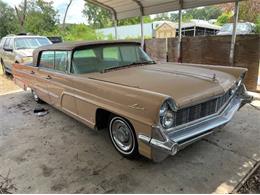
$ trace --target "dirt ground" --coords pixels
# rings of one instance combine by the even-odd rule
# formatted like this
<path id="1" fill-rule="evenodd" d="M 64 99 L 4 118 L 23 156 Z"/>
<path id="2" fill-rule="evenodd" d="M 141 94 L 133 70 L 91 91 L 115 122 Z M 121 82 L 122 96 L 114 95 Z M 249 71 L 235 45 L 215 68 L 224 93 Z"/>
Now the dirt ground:
<path id="1" fill-rule="evenodd" d="M 175 157 L 170 157 L 161 163 L 156 164 L 144 158 L 131 161 L 121 157 L 114 149 L 105 130 L 98 133 L 46 104 L 38 105 L 33 101 L 30 92 L 19 91 L 11 82 L 0 75 L 0 175 L 5 176 L 9 174 L 10 182 L 16 187 L 9 191 L 17 193 L 214 193 L 229 193 L 236 187 L 260 159 L 260 111 L 249 105 L 241 109 L 235 116 L 231 123 L 210 136 L 194 144 L 180 152 Z M 43 117 L 34 116 L 33 110 L 39 106 L 49 110 L 49 114 Z M 260 101 L 254 101 L 255 106 L 260 106 Z M 8 89 L 4 88 L 5 83 L 10 83 Z"/>

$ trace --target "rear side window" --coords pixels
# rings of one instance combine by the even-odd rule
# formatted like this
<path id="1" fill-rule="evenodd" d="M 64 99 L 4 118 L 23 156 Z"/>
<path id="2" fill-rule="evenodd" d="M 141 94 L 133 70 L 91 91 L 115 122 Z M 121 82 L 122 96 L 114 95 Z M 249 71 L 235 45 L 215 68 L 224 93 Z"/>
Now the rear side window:
<path id="1" fill-rule="evenodd" d="M 55 70 L 59 71 L 66 72 L 66 70 L 68 63 L 68 52 L 66 51 L 55 51 Z"/>
<path id="2" fill-rule="evenodd" d="M 68 64 L 68 59 L 69 59 L 68 55 L 69 55 L 68 51 L 43 51 L 41 54 L 40 60 L 39 67 L 47 68 L 48 69 L 52 69 L 63 72 L 67 72 L 66 71 Z"/>
<path id="3" fill-rule="evenodd" d="M 41 54 L 40 60 L 39 67 L 41 67 L 49 69 L 54 69 L 54 51 L 43 51 Z"/>
<path id="4" fill-rule="evenodd" d="M 103 59 L 108 60 L 120 60 L 120 55 L 119 48 L 117 47 L 107 47 L 103 49 Z"/>

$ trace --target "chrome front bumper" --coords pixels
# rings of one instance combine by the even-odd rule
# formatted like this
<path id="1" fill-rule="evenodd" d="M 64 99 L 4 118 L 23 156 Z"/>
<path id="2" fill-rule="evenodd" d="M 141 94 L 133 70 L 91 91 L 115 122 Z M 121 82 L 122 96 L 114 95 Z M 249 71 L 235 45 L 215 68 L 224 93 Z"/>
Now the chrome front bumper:
<path id="1" fill-rule="evenodd" d="M 234 115 L 241 107 L 247 103 L 251 102 L 253 98 L 246 93 L 246 90 L 243 85 L 243 89 L 238 90 L 225 106 L 217 113 L 213 115 L 209 116 L 193 122 L 188 123 L 179 127 L 174 128 L 166 131 L 161 128 L 163 127 L 157 126 L 152 127 L 152 137 L 148 137 L 144 135 L 138 135 L 139 140 L 151 146 L 152 152 L 152 159 L 157 162 L 164 160 L 167 156 L 171 155 L 175 155 L 178 151 L 182 149 L 188 145 L 212 133 L 216 128 L 226 124 L 231 120 Z"/>

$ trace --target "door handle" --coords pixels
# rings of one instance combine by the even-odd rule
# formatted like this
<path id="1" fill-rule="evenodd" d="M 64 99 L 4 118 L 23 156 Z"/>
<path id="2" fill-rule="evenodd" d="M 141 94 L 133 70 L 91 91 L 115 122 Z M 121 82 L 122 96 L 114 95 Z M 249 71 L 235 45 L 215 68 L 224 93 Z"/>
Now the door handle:
<path id="1" fill-rule="evenodd" d="M 47 79 L 51 79 L 53 78 L 49 75 L 45 78 Z"/>

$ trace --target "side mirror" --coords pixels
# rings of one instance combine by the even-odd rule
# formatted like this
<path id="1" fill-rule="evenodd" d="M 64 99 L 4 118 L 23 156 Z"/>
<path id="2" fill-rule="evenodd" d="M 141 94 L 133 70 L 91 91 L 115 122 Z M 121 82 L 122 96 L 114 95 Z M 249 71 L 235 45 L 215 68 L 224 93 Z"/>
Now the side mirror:
<path id="1" fill-rule="evenodd" d="M 4 51 L 10 52 L 13 52 L 13 49 L 9 48 L 4 48 L 3 47 Z"/>

